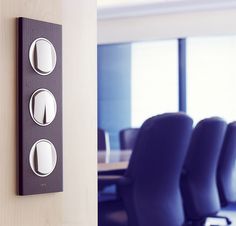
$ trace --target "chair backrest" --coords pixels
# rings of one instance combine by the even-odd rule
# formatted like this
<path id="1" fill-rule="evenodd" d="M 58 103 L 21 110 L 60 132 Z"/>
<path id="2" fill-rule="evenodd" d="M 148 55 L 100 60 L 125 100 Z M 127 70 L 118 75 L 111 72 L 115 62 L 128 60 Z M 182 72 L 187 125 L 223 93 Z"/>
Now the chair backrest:
<path id="1" fill-rule="evenodd" d="M 193 132 L 184 166 L 181 182 L 182 197 L 184 202 L 185 212 L 187 220 L 195 220 L 197 221 L 203 219 L 208 216 L 216 214 L 220 210 L 220 205 L 219 198 L 216 181 L 216 175 L 217 165 L 225 133 L 226 127 L 226 122 L 221 119 L 217 117 L 210 118 L 204 119 L 197 124 Z"/>
<path id="2" fill-rule="evenodd" d="M 139 128 L 127 128 L 122 130 L 121 130 L 119 134 L 120 144 L 120 149 L 122 150 L 129 149 L 133 150 L 137 137 L 139 130 Z"/>
<path id="3" fill-rule="evenodd" d="M 127 216 L 129 217 L 137 217 L 138 226 L 181 226 L 184 221 L 183 209 L 182 204 L 179 185 L 179 181 L 192 130 L 192 119 L 183 113 L 167 113 L 161 115 L 155 116 L 145 121 L 140 130 L 135 147 L 132 154 L 128 168 L 125 175 L 133 182 L 132 194 L 129 196 L 133 198 L 135 209 L 135 216 Z"/>
<path id="4" fill-rule="evenodd" d="M 217 177 L 217 181 L 220 198 L 222 206 L 224 206 L 232 202 L 236 202 L 236 122 L 231 122 L 233 123 L 228 124 L 222 149 L 221 152 L 218 164 Z"/>
<path id="5" fill-rule="evenodd" d="M 107 133 L 105 130 L 104 130 L 100 128 L 98 128 L 98 151 L 101 151 L 110 150 L 109 137 L 108 131 Z"/>

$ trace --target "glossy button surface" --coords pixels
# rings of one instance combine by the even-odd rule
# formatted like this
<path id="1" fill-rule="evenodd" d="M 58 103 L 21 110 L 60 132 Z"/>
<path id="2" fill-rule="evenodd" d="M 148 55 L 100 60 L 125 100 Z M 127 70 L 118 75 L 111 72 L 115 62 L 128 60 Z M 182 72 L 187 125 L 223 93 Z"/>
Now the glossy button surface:
<path id="1" fill-rule="evenodd" d="M 31 168 L 35 174 L 41 177 L 43 177 L 47 176 L 52 173 L 56 165 L 57 160 L 57 156 L 55 148 L 53 144 L 49 141 L 45 139 L 44 139 L 37 141 L 32 147 L 30 153 L 29 160 Z"/>
<path id="2" fill-rule="evenodd" d="M 56 52 L 54 47 L 50 41 L 44 38 L 38 38 L 40 39 L 36 39 L 31 45 L 29 53 L 29 57 L 32 68 L 39 74 L 42 75 L 47 75 L 51 73 L 54 69 L 56 65 Z"/>
<path id="3" fill-rule="evenodd" d="M 34 121 L 39 125 L 42 126 L 46 126 L 50 124 L 54 119 L 56 115 L 57 107 L 56 101 L 53 95 L 49 90 L 45 89 L 39 89 L 33 93 L 30 99 L 29 107 L 31 116 Z"/>
<path id="4" fill-rule="evenodd" d="M 47 142 L 43 141 L 40 141 L 42 142 L 37 143 L 35 149 L 36 147 L 36 168 L 37 172 L 43 175 L 49 174 L 52 170 L 53 168 L 53 164 L 52 151 L 51 144 Z"/>

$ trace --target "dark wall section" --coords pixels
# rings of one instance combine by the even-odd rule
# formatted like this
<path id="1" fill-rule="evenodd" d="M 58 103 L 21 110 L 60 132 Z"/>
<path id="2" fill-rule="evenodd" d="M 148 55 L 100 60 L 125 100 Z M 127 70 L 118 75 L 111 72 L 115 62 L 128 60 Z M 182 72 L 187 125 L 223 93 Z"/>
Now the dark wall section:
<path id="1" fill-rule="evenodd" d="M 98 48 L 98 127 L 102 128 L 108 131 L 110 136 L 110 141 L 111 149 L 119 149 L 119 139 L 118 134 L 121 129 L 131 126 L 131 44 L 116 44 L 114 45 L 99 45 Z"/>

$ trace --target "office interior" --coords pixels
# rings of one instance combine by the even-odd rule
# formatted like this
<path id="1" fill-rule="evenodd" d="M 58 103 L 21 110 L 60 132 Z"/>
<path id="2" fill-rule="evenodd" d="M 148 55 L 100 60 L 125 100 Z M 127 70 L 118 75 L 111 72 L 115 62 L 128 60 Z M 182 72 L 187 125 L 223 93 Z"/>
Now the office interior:
<path id="1" fill-rule="evenodd" d="M 234 0 L 116 0 L 51 0 L 47 1 L 37 0 L 0 0 L 0 101 L 1 105 L 0 116 L 1 129 L 0 134 L 0 225 L 9 226 L 92 226 L 126 225 L 129 220 L 127 210 L 132 212 L 130 220 L 134 220 L 134 226 L 172 226 L 185 224 L 184 200 L 191 200 L 191 196 L 178 193 L 176 203 L 170 194 L 179 190 L 179 177 L 182 172 L 183 160 L 189 147 L 191 131 L 201 119 L 207 119 L 204 124 L 217 123 L 220 140 L 226 144 L 228 139 L 234 141 L 233 136 L 228 135 L 226 140 L 222 135 L 232 134 L 234 117 L 234 64 L 236 5 Z M 29 176 L 35 178 L 34 182 L 43 194 L 19 196 L 17 192 L 19 185 L 18 177 L 20 160 L 18 156 L 19 136 L 18 130 L 19 112 L 17 101 L 19 97 L 18 82 L 19 59 L 18 38 L 19 32 L 16 21 L 20 17 L 61 25 L 62 29 L 61 37 L 53 36 L 53 39 L 62 41 L 62 48 L 59 52 L 55 44 L 55 51 L 62 59 L 60 68 L 62 76 L 60 92 L 62 99 L 59 103 L 62 124 L 58 131 L 64 132 L 61 141 L 63 152 L 62 166 L 59 177 L 63 185 L 59 192 L 46 192 L 47 183 L 36 183 L 40 179 L 54 185 L 50 179 L 55 171 L 44 177 L 40 177 L 31 169 L 29 156 L 25 158 L 26 174 L 26 185 L 30 185 L 32 180 L 27 181 Z M 152 137 L 155 145 L 170 145 L 175 155 L 171 155 L 165 152 L 158 156 L 147 155 L 141 156 L 141 163 L 149 157 L 155 167 L 166 166 L 165 170 L 152 170 L 147 174 L 141 170 L 139 185 L 148 185 L 136 191 L 139 193 L 144 188 L 142 203 L 129 208 L 125 207 L 122 200 L 125 196 L 119 190 L 118 181 L 130 184 L 128 180 L 120 180 L 129 166 L 129 159 L 134 152 L 131 148 L 136 144 L 136 139 L 130 139 L 128 148 L 124 143 L 120 144 L 120 137 L 125 137 L 125 131 L 120 131 L 129 127 L 138 136 L 142 124 L 145 131 L 147 124 L 142 123 L 149 118 L 151 134 L 158 132 L 160 136 Z M 231 221 L 235 226 L 235 202 L 228 204 L 227 199 L 222 207 L 218 195 L 218 190 L 214 186 L 215 190 L 205 197 L 206 205 L 200 205 L 199 210 L 206 210 L 212 203 L 208 199 L 213 193 L 217 206 L 213 214 L 205 215 L 199 224 L 212 225 L 226 225 Z M 109 73 L 101 74 L 101 63 L 108 53 L 113 72 L 117 70 L 121 75 L 114 73 L 114 79 L 106 86 L 104 82 Z M 116 119 L 110 118 L 109 121 L 116 121 L 120 124 L 108 124 L 101 114 L 107 111 L 108 104 L 112 104 L 111 113 Z M 98 131 L 100 127 L 107 132 L 102 134 L 106 151 L 98 151 Z M 30 59 L 25 57 L 27 73 L 33 73 L 40 82 L 43 78 L 30 65 Z M 150 189 L 155 193 L 170 183 L 174 183 L 160 199 L 156 199 Z M 163 158 L 182 161 L 177 171 L 172 170 L 175 164 L 166 164 Z M 218 146 L 218 155 L 224 150 L 232 150 L 233 143 L 228 146 Z M 166 133 L 172 142 L 160 143 L 160 137 Z M 29 117 L 28 122 L 36 128 L 42 128 Z M 158 175 L 163 176 L 151 184 L 146 179 L 154 178 Z M 202 169 L 203 163 L 195 161 L 196 169 Z M 227 165 L 231 171 L 234 161 L 233 156 Z M 53 122 L 44 127 L 45 131 L 53 126 Z M 27 41 L 33 42 L 38 38 L 42 39 L 47 37 L 41 36 Z M 40 139 L 45 139 L 47 132 L 40 135 Z M 209 134 L 204 136 L 208 141 L 212 141 Z M 197 142 L 191 147 L 197 147 L 203 142 Z M 161 183 L 159 179 L 166 179 L 169 183 Z M 28 35 L 38 31 L 35 27 Z M 110 102 L 116 98 L 117 106 Z M 214 148 L 209 164 L 215 155 Z M 160 122 L 164 127 L 154 127 Z M 173 178 L 167 177 L 168 168 L 170 173 Z M 39 87 L 40 83 L 35 83 L 38 89 L 46 87 Z M 169 204 L 163 213 L 164 204 Z M 106 101 L 102 109 L 98 106 Z M 31 117 L 27 104 L 27 115 Z M 142 163 L 136 166 L 150 166 Z M 234 183 L 225 188 L 233 188 Z M 148 150 L 153 153 L 152 145 Z M 24 96 L 29 101 L 31 96 Z M 35 140 L 32 145 L 38 146 Z M 200 149 L 207 153 L 208 149 Z M 170 199 L 167 203 L 166 194 Z M 152 211 L 147 207 L 152 205 Z M 116 60 L 118 50 L 120 54 Z M 205 157 L 199 153 L 198 157 Z M 100 84 L 104 89 L 99 89 Z"/>
<path id="2" fill-rule="evenodd" d="M 182 226 L 191 225 L 196 226 L 205 225 L 236 225 L 236 146 L 232 143 L 236 138 L 229 139 L 231 129 L 234 125 L 236 109 L 233 103 L 236 96 L 235 89 L 235 75 L 236 71 L 234 60 L 236 53 L 236 38 L 231 19 L 234 14 L 234 5 L 229 6 L 227 1 L 132 1 L 101 1 L 98 5 L 98 42 L 97 53 L 98 103 L 98 226 L 105 226 L 164 225 Z M 179 168 L 172 168 L 180 159 L 181 153 L 177 154 L 178 144 L 172 150 L 169 143 L 181 140 L 177 133 L 185 133 L 183 127 L 176 128 L 171 117 L 181 117 L 184 115 L 192 119 L 192 124 L 186 151 Z M 225 192 L 230 191 L 231 199 L 225 202 L 222 197 L 221 175 L 224 181 Z M 179 196 L 179 201 L 175 201 L 177 192 Z M 223 171 L 223 165 L 228 169 Z M 165 117 L 167 121 L 164 127 Z"/>

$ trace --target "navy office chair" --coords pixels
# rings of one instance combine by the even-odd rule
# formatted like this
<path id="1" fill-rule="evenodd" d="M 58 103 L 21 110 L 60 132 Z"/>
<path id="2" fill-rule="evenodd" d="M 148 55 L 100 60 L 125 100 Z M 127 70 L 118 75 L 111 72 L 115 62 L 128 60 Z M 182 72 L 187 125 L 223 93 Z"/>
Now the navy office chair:
<path id="1" fill-rule="evenodd" d="M 139 130 L 139 128 L 128 128 L 121 130 L 119 134 L 120 145 L 120 149 L 122 150 L 126 150 L 129 149 L 133 150 L 138 134 Z"/>
<path id="2" fill-rule="evenodd" d="M 109 150 L 110 148 L 109 136 L 108 132 L 107 132 L 104 130 L 100 128 L 98 128 L 98 135 L 97 133 L 98 139 L 98 150 L 101 151 Z"/>
<path id="3" fill-rule="evenodd" d="M 233 123 L 228 124 L 223 145 L 218 163 L 217 178 L 218 189 L 222 206 L 226 206 L 231 203 L 236 202 L 236 122 L 231 122 Z"/>
<path id="4" fill-rule="evenodd" d="M 181 180 L 182 195 L 184 203 L 187 225 L 203 225 L 209 216 L 215 216 L 220 209 L 220 204 L 216 181 L 216 175 L 217 165 L 226 129 L 226 122 L 219 118 L 214 117 L 212 118 L 204 119 L 198 123 L 193 132 L 187 156 L 185 161 L 183 173 Z"/>
<path id="5" fill-rule="evenodd" d="M 192 130 L 192 119 L 183 113 L 167 113 L 150 118 L 145 121 L 140 130 L 135 147 L 132 154 L 129 165 L 124 177 L 119 182 L 120 191 L 128 216 L 128 226 L 181 226 L 184 221 L 184 217 L 179 184 L 180 177 Z"/>

